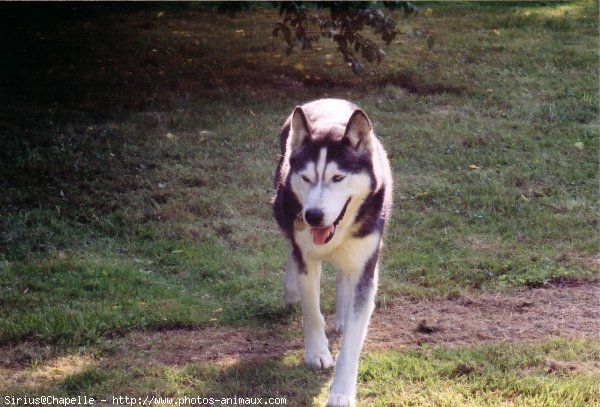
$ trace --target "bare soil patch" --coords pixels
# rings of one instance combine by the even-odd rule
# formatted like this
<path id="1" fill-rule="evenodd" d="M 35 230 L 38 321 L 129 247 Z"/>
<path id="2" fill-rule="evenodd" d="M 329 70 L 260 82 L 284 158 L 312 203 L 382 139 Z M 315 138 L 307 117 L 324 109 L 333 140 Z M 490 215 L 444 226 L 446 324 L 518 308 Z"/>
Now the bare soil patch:
<path id="1" fill-rule="evenodd" d="M 389 306 L 377 309 L 372 320 L 366 344 L 366 351 L 414 348 L 426 343 L 444 346 L 458 346 L 496 342 L 532 342 L 545 340 L 553 337 L 576 338 L 598 338 L 600 325 L 599 292 L 598 283 L 584 283 L 575 285 L 557 286 L 505 293 L 483 294 L 455 299 L 417 300 L 399 299 Z M 229 365 L 237 362 L 283 356 L 288 353 L 302 350 L 303 344 L 301 326 L 299 322 L 290 328 L 262 330 L 247 328 L 213 327 L 191 330 L 175 330 L 148 333 L 136 332 L 120 340 L 115 356 L 106 358 L 101 364 L 114 367 L 128 367 L 142 364 L 175 365 L 191 363 L 205 363 L 221 365 Z M 329 333 L 334 349 L 339 345 L 339 339 L 331 330 L 334 315 L 326 315 Z"/>
<path id="2" fill-rule="evenodd" d="M 181 329 L 153 332 L 134 332 L 126 337 L 117 340 L 116 346 L 113 350 L 114 355 L 103 359 L 101 364 L 106 367 L 127 368 L 145 366 L 168 365 L 181 365 L 191 363 L 211 364 L 221 366 L 228 366 L 243 360 L 262 359 L 280 356 L 291 350 L 297 350 L 302 348 L 302 339 L 301 335 L 295 340 L 289 341 L 285 338 L 283 333 L 270 330 L 261 331 L 256 329 L 246 328 L 218 327 L 207 327 L 200 329 Z"/>
<path id="3" fill-rule="evenodd" d="M 417 300 L 399 299 L 392 304 L 376 310 L 370 326 L 366 347 L 367 351 L 416 348 L 425 343 L 443 346 L 460 346 L 496 342 L 537 342 L 553 337 L 574 338 L 598 338 L 600 325 L 599 286 L 598 282 L 579 282 L 581 283 L 502 293 L 486 293 L 454 299 Z M 265 329 L 224 327 L 206 327 L 198 329 L 180 329 L 151 332 L 133 332 L 125 337 L 107 340 L 107 353 L 93 364 L 102 367 L 125 369 L 149 366 L 169 366 L 193 363 L 227 366 L 241 362 L 283 357 L 288 353 L 302 351 L 303 345 L 301 325 L 299 321 L 287 327 Z M 16 382 L 27 382 L 25 376 L 31 368 L 31 360 L 38 360 L 38 371 L 44 372 L 44 365 L 51 366 L 66 356 L 52 354 L 48 347 L 27 343 L 0 347 L 0 376 L 19 378 Z M 548 361 L 548 369 L 567 370 L 572 368 Z M 335 350 L 339 345 L 339 339 L 332 331 L 328 332 Z M 326 315 L 328 327 L 333 326 L 333 315 Z M 589 366 L 595 372 L 599 366 Z M 90 360 L 84 356 L 87 365 Z"/>
<path id="4" fill-rule="evenodd" d="M 399 300 L 386 309 L 377 310 L 372 321 L 367 341 L 367 349 L 398 349 L 417 346 L 426 343 L 448 346 L 457 346 L 489 342 L 530 342 L 544 340 L 553 337 L 578 338 L 598 337 L 600 317 L 598 283 L 548 287 L 507 293 L 483 294 L 451 300 L 414 301 L 406 300 Z"/>

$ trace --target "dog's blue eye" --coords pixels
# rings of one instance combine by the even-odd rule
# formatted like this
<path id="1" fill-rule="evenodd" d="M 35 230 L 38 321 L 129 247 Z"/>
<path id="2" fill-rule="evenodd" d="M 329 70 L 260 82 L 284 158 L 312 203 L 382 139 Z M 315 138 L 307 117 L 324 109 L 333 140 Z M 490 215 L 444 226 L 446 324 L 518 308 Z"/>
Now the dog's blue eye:
<path id="1" fill-rule="evenodd" d="M 342 181 L 345 177 L 341 175 L 334 175 L 332 178 L 332 182 L 337 183 Z"/>
<path id="2" fill-rule="evenodd" d="M 311 182 L 309 178 L 306 176 L 302 175 L 302 179 L 306 182 L 309 183 Z"/>

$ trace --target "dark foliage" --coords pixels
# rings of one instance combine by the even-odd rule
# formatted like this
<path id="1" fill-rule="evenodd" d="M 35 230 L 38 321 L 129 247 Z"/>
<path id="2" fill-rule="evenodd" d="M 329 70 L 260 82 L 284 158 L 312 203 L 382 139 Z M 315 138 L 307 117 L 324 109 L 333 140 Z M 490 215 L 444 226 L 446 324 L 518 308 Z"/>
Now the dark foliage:
<path id="1" fill-rule="evenodd" d="M 311 49 L 314 43 L 323 38 L 327 38 L 337 43 L 339 51 L 345 60 L 357 75 L 364 75 L 366 70 L 362 61 L 379 64 L 383 60 L 385 53 L 375 42 L 367 38 L 362 33 L 365 28 L 369 27 L 386 45 L 390 44 L 397 34 L 394 20 L 372 2 L 277 2 L 282 20 L 277 22 L 273 31 L 274 36 L 281 35 L 287 44 L 286 54 L 301 50 Z M 382 2 L 388 10 L 403 8 L 406 14 L 411 14 L 417 10 L 415 6 L 408 2 Z M 329 9 L 329 16 L 323 16 L 317 11 L 323 9 Z"/>
<path id="2" fill-rule="evenodd" d="M 374 34 L 381 37 L 382 41 L 388 46 L 396 36 L 397 32 L 393 18 L 382 10 L 382 5 L 386 10 L 403 9 L 406 16 L 418 11 L 417 7 L 410 2 L 400 1 L 369 2 L 323 1 L 283 1 L 269 3 L 273 6 L 278 8 L 282 19 L 276 23 L 273 32 L 274 37 L 281 35 L 287 45 L 286 54 L 289 55 L 294 52 L 313 48 L 313 44 L 323 38 L 327 38 L 337 43 L 339 52 L 352 69 L 355 74 L 364 75 L 366 71 L 363 61 L 379 64 L 383 60 L 385 53 L 377 44 L 362 34 L 365 28 L 370 27 Z M 250 3 L 235 1 L 221 2 L 216 5 L 219 12 L 233 15 L 248 8 Z M 325 9 L 329 10 L 329 16 L 323 16 L 319 11 Z"/>

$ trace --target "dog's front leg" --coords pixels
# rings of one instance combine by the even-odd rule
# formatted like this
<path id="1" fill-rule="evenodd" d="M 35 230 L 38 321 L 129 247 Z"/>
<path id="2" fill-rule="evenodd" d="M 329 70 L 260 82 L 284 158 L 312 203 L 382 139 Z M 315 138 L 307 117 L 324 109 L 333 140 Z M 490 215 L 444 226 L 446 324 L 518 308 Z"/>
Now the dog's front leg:
<path id="1" fill-rule="evenodd" d="M 338 334 L 342 334 L 344 330 L 344 325 L 346 322 L 348 315 L 354 296 L 353 290 L 355 289 L 356 280 L 352 278 L 352 275 L 342 270 L 338 270 L 336 277 L 336 302 L 335 325 L 335 330 Z"/>
<path id="2" fill-rule="evenodd" d="M 305 363 L 318 368 L 323 369 L 332 367 L 334 362 L 329 349 L 329 344 L 325 332 L 325 322 L 320 310 L 320 288 L 321 266 L 321 262 L 307 262 L 305 272 L 299 272 L 297 280 L 299 290 L 303 314 L 303 326 L 305 342 Z"/>
<path id="3" fill-rule="evenodd" d="M 341 347 L 336 362 L 336 370 L 327 402 L 327 406 L 353 406 L 356 402 L 356 384 L 358 372 L 358 364 L 362 348 L 366 335 L 369 321 L 374 308 L 374 300 L 377 284 L 377 270 L 376 257 L 368 261 L 360 275 L 355 274 L 345 276 L 345 283 L 353 287 L 353 299 L 345 304 L 350 308 L 346 310 L 345 321 L 343 325 L 343 334 Z"/>

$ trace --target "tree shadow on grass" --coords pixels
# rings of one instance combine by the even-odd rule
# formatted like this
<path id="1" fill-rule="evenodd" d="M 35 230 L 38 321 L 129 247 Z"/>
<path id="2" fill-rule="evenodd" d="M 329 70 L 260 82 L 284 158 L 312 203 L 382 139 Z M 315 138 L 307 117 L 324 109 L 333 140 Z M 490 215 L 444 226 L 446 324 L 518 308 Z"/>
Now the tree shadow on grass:
<path id="1" fill-rule="evenodd" d="M 198 364 L 190 364 L 182 366 L 167 366 L 122 370 L 110 370 L 94 367 L 82 372 L 67 377 L 56 387 L 62 393 L 69 396 L 87 395 L 98 400 L 112 400 L 112 396 L 134 397 L 142 400 L 148 397 L 172 397 L 174 401 L 187 398 L 187 405 L 223 405 L 256 404 L 259 397 L 263 404 L 302 406 L 321 405 L 333 371 L 318 371 L 305 366 L 296 358 L 283 358 L 244 360 L 226 366 Z M 248 403 L 253 399 L 255 403 Z"/>
<path id="2" fill-rule="evenodd" d="M 161 14 L 156 7 L 75 4 L 51 6 L 0 5 L 0 54 L 6 57 L 0 65 L 0 187 L 5 193 L 0 196 L 0 261 L 21 259 L 33 252 L 60 251 L 126 235 L 138 225 L 161 221 L 158 206 L 178 200 L 173 212 L 180 208 L 192 218 L 205 215 L 197 202 L 188 197 L 208 188 L 206 179 L 214 177 L 214 167 L 225 172 L 229 170 L 210 145 L 213 159 L 207 165 L 198 142 L 203 138 L 205 146 L 217 139 L 202 126 L 224 109 L 210 102 L 217 96 L 231 101 L 231 95 L 219 93 L 210 81 L 215 78 L 228 85 L 243 83 L 249 75 L 263 79 L 255 70 L 239 64 L 237 57 L 245 48 L 229 53 L 234 57 L 221 67 L 206 62 L 216 50 L 202 40 L 204 35 L 219 35 L 206 28 L 218 17 L 211 11 L 192 12 L 185 9 Z M 228 35 L 235 40 L 235 32 L 228 30 Z"/>
<path id="3" fill-rule="evenodd" d="M 315 404 L 315 400 L 327 387 L 332 371 L 321 371 L 312 369 L 303 365 L 297 361 L 275 360 L 269 360 L 261 362 L 245 362 L 234 365 L 222 371 L 215 376 L 215 387 L 214 392 L 209 392 L 215 397 L 233 395 L 239 395 L 243 397 L 286 398 L 286 405 L 310 406 Z"/>

